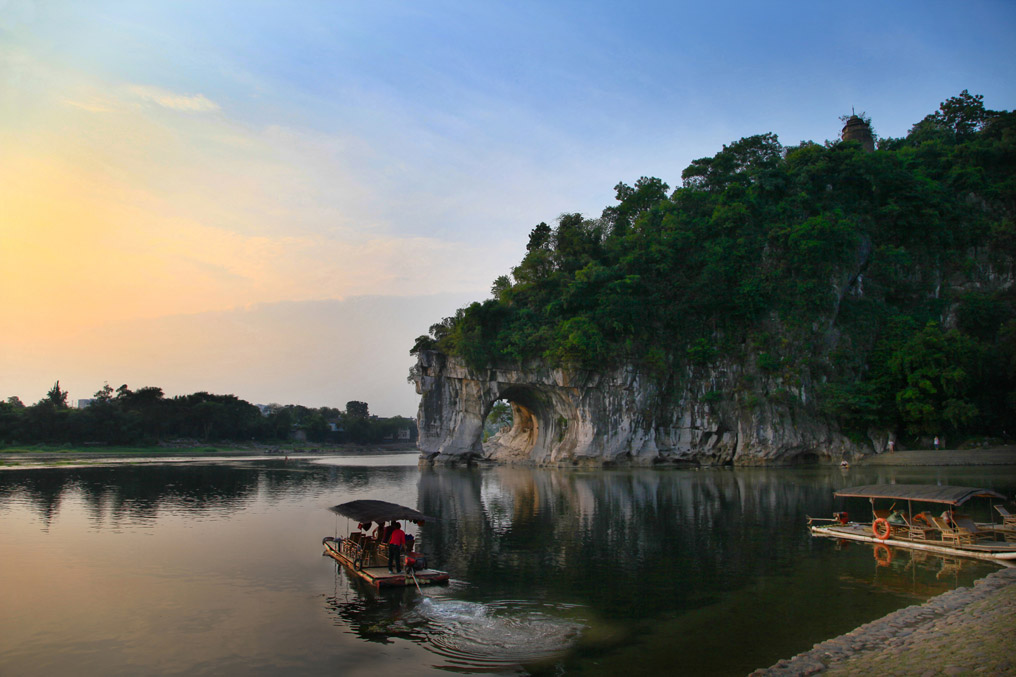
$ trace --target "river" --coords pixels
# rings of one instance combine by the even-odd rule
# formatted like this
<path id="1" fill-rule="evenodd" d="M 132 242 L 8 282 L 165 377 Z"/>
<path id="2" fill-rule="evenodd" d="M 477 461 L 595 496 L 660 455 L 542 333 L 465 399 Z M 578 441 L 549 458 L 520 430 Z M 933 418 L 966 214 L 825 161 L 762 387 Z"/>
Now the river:
<path id="1" fill-rule="evenodd" d="M 998 568 L 993 564 L 896 553 L 888 564 L 875 561 L 872 546 L 810 537 L 804 516 L 864 510 L 866 503 L 843 503 L 831 495 L 839 487 L 880 482 L 957 484 L 989 487 L 1011 496 L 1016 488 L 1016 467 L 722 469 L 569 471 L 521 468 L 417 469 L 415 454 L 307 459 L 243 459 L 0 471 L 0 674 L 293 675 L 320 673 L 351 675 L 424 674 L 743 675 L 898 609 L 975 580 Z M 362 497 L 401 502 L 439 519 L 415 530 L 432 566 L 451 572 L 450 585 L 376 593 L 320 553 L 322 537 L 346 533 L 348 522 L 326 510 L 330 506 Z M 988 519 L 987 506 L 972 507 L 976 519 Z"/>

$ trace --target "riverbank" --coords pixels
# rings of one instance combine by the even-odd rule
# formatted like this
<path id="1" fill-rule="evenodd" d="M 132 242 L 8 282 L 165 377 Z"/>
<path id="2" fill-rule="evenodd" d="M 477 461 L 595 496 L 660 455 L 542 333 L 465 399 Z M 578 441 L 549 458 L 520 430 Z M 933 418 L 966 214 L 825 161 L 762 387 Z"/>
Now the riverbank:
<path id="1" fill-rule="evenodd" d="M 209 458 L 227 459 L 237 457 L 331 455 L 356 454 L 419 453 L 414 443 L 393 443 L 374 445 L 288 443 L 275 445 L 255 444 L 220 447 L 196 443 L 171 443 L 152 447 L 30 447 L 0 448 L 0 469 L 15 467 L 35 467 L 100 464 L 110 462 L 170 462 Z M 874 455 L 854 461 L 857 466 L 895 466 L 906 467 L 1016 465 L 1016 445 L 983 449 L 912 450 Z"/>
<path id="2" fill-rule="evenodd" d="M 869 466 L 966 466 L 989 465 L 1016 465 L 1016 446 L 1011 445 L 982 449 L 911 450 L 871 455 L 855 461 L 856 465 Z"/>
<path id="3" fill-rule="evenodd" d="M 839 637 L 816 644 L 811 650 L 752 673 L 749 677 L 782 677 L 816 675 L 831 677 L 869 675 L 881 677 L 900 676 L 1016 675 L 1016 644 L 1012 641 L 1016 628 L 1016 569 L 1003 569 L 977 581 L 972 588 L 958 588 L 938 596 L 923 604 L 906 607 Z"/>

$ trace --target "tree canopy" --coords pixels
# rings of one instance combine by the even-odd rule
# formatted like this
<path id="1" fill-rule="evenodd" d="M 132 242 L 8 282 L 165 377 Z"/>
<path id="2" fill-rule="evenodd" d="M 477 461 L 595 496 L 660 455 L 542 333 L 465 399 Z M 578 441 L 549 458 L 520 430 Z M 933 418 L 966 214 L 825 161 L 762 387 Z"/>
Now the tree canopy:
<path id="1" fill-rule="evenodd" d="M 413 419 L 402 417 L 385 418 L 370 416 L 367 402 L 349 401 L 345 412 L 330 407 L 310 408 L 299 405 L 272 404 L 262 409 L 233 395 L 221 395 L 202 392 L 170 398 L 158 387 L 143 387 L 133 391 L 125 384 L 114 389 L 107 383 L 95 393 L 89 406 L 78 409 L 68 408 L 68 395 L 57 382 L 44 398 L 28 408 L 14 395 L 0 402 L 0 445 L 14 443 L 144 445 L 182 438 L 207 442 L 270 442 L 290 439 L 300 433 L 311 442 L 342 442 L 375 443 L 395 440 L 401 431 L 410 430 L 410 439 L 415 439 L 416 424 Z"/>

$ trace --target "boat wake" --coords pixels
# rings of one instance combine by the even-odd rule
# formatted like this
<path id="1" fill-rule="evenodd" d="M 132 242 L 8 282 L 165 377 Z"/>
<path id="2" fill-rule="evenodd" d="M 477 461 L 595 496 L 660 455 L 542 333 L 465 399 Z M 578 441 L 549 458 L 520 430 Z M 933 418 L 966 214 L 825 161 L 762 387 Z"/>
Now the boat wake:
<path id="1" fill-rule="evenodd" d="M 583 627 L 581 623 L 551 615 L 543 609 L 562 611 L 562 607 L 549 607 L 527 602 L 510 601 L 482 603 L 424 598 L 410 612 L 426 622 L 416 627 L 425 637 L 424 646 L 451 661 L 475 668 L 502 669 L 508 666 L 539 662 L 557 657 L 569 649 L 578 637 Z"/>

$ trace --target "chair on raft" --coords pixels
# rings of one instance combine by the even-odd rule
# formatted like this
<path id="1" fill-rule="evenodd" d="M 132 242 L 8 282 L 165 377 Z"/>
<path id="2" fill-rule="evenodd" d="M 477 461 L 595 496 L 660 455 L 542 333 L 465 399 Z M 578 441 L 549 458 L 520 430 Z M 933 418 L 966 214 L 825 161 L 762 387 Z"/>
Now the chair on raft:
<path id="1" fill-rule="evenodd" d="M 1005 528 L 1016 528 L 1016 515 L 1009 512 L 1005 507 L 1000 504 L 994 506 L 1001 516 L 1002 518 L 1002 526 Z"/>
<path id="2" fill-rule="evenodd" d="M 928 515 L 941 535 L 941 540 L 946 541 L 951 541 L 957 544 L 973 544 L 975 539 L 974 535 L 965 529 L 961 530 L 949 524 L 946 519 L 932 515 Z"/>
<path id="3" fill-rule="evenodd" d="M 980 529 L 969 516 L 954 515 L 954 521 L 959 531 L 971 534 L 974 542 L 981 540 L 994 540 L 994 535 L 992 532 Z"/>

